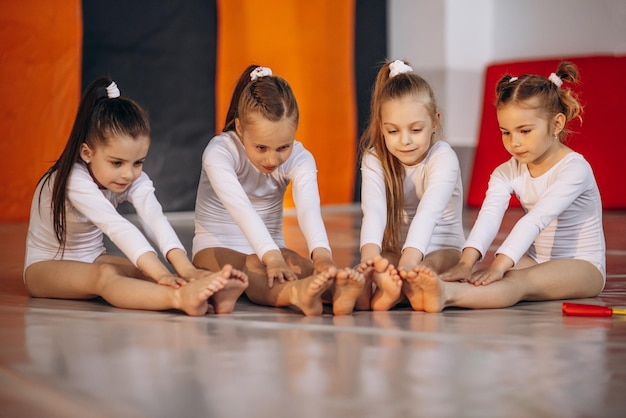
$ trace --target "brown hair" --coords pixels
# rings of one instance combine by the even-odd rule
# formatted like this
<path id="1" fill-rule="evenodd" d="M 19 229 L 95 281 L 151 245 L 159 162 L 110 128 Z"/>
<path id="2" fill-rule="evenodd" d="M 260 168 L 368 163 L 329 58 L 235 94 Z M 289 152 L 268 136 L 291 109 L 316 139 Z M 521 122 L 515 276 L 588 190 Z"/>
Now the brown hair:
<path id="1" fill-rule="evenodd" d="M 299 111 L 295 96 L 289 84 L 282 78 L 274 75 L 261 77 L 252 82 L 250 75 L 259 65 L 249 65 L 240 76 L 233 92 L 222 132 L 235 130 L 235 119 L 239 119 L 243 123 L 247 122 L 246 116 L 253 112 L 257 112 L 267 119 L 275 122 L 288 117 L 297 126 L 299 119 Z"/>
<path id="2" fill-rule="evenodd" d="M 380 160 L 383 170 L 386 191 L 387 219 L 381 250 L 398 253 L 399 249 L 399 239 L 402 222 L 403 204 L 404 200 L 403 187 L 404 167 L 387 149 L 383 134 L 381 116 L 381 108 L 383 103 L 389 100 L 403 98 L 407 96 L 416 96 L 423 102 L 431 118 L 437 123 L 437 105 L 433 90 L 427 81 L 413 72 L 402 73 L 390 78 L 390 62 L 386 62 L 379 71 L 373 88 L 369 122 L 360 140 L 360 151 L 363 155 L 370 152 Z"/>
<path id="3" fill-rule="evenodd" d="M 70 135 L 63 151 L 58 159 L 46 172 L 39 181 L 45 183 L 51 180 L 53 174 L 55 174 L 53 182 L 52 203 L 53 222 L 56 237 L 60 245 L 60 252 L 63 253 L 66 242 L 66 191 L 68 180 L 74 164 L 80 160 L 80 149 L 83 142 L 93 149 L 99 145 L 105 144 L 112 136 L 126 135 L 135 139 L 141 136 L 150 136 L 150 128 L 148 115 L 139 105 L 130 99 L 124 97 L 108 98 L 107 88 L 113 81 L 107 77 L 100 77 L 91 83 L 85 91 L 81 99 Z"/>
<path id="4" fill-rule="evenodd" d="M 523 75 L 516 78 L 508 74 L 501 78 L 497 84 L 495 105 L 497 110 L 510 103 L 522 103 L 527 106 L 530 99 L 537 99 L 537 108 L 544 118 L 548 121 L 561 112 L 566 118 L 566 123 L 577 117 L 582 123 L 582 107 L 574 93 L 568 88 L 562 88 L 546 77 L 538 75 Z M 572 63 L 564 61 L 559 64 L 555 74 L 560 80 L 574 83 L 578 82 L 578 68 Z M 559 140 L 563 141 L 570 131 L 565 129 L 559 133 Z"/>

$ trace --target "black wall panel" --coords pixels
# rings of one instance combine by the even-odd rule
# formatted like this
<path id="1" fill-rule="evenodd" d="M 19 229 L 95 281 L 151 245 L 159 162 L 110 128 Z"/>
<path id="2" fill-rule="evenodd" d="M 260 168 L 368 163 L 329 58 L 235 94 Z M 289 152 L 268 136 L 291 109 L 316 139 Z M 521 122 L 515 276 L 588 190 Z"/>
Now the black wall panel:
<path id="1" fill-rule="evenodd" d="M 201 165 L 201 154 L 207 142 L 216 130 L 215 115 L 215 63 L 217 40 L 217 11 L 216 0 L 190 0 L 166 2 L 146 0 L 84 0 L 83 5 L 83 20 L 84 32 L 82 82 L 83 89 L 95 78 L 101 75 L 108 75 L 115 79 L 123 94 L 136 100 L 149 111 L 152 125 L 152 145 L 144 168 L 154 181 L 158 197 L 166 211 L 188 211 L 194 209 L 196 191 Z M 370 92 L 379 66 L 386 59 L 387 47 L 387 0 L 357 0 L 355 12 L 355 75 L 357 96 L 358 134 L 362 133 L 369 116 Z M 355 166 L 356 176 L 354 200 L 360 201 L 360 170 Z"/>
<path id="2" fill-rule="evenodd" d="M 387 57 L 387 0 L 356 0 L 355 33 L 355 72 L 357 99 L 357 120 L 359 137 L 363 132 L 369 120 L 371 92 L 378 70 Z M 360 165 L 357 164 L 355 176 L 354 201 L 360 201 L 361 189 L 361 180 Z"/>
<path id="3" fill-rule="evenodd" d="M 215 71 L 217 15 L 216 1 L 211 0 L 160 1 L 142 0 L 84 0 L 83 5 L 83 19 L 84 35 L 82 81 L 83 89 L 95 78 L 101 75 L 108 75 L 116 81 L 123 95 L 133 98 L 149 111 L 152 125 L 152 143 L 144 169 L 154 181 L 158 197 L 166 211 L 194 210 L 196 190 L 201 167 L 201 154 L 207 142 L 215 131 Z"/>

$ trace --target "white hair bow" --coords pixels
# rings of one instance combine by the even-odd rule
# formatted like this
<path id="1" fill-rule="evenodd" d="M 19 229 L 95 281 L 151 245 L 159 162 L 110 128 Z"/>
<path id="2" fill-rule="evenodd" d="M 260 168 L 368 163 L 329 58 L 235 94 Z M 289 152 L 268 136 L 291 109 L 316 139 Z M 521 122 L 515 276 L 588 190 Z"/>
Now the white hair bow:
<path id="1" fill-rule="evenodd" d="M 396 60 L 390 64 L 390 72 L 389 77 L 392 78 L 399 74 L 405 73 L 413 71 L 413 68 L 402 61 L 400 60 Z"/>
<path id="2" fill-rule="evenodd" d="M 106 87 L 107 95 L 108 98 L 116 98 L 120 97 L 120 91 L 117 85 L 113 80 L 110 85 Z"/>
<path id="3" fill-rule="evenodd" d="M 254 81 L 261 77 L 272 76 L 272 71 L 270 68 L 266 67 L 256 67 L 250 74 L 251 81 Z"/>
<path id="4" fill-rule="evenodd" d="M 548 79 L 558 87 L 561 87 L 562 83 L 563 85 L 563 80 L 556 74 L 555 73 L 551 73 L 548 78 Z"/>

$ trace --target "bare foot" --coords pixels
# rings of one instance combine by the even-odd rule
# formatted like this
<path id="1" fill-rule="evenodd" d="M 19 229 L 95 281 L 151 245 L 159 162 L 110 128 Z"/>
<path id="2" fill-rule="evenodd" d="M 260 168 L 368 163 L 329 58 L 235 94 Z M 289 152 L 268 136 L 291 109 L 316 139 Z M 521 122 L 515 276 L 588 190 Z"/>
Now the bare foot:
<path id="1" fill-rule="evenodd" d="M 421 288 L 418 284 L 417 279 L 420 273 L 422 267 L 417 265 L 414 269 L 407 272 L 401 272 L 402 282 L 402 291 L 407 298 L 413 310 L 418 311 L 423 311 L 424 309 L 423 292 Z"/>
<path id="2" fill-rule="evenodd" d="M 362 274 L 364 278 L 364 284 L 363 289 L 361 293 L 358 297 L 355 303 L 354 309 L 362 311 L 371 309 L 372 285 L 373 281 L 372 277 L 374 270 L 374 264 L 372 260 L 368 260 L 361 263 L 353 269 Z"/>
<path id="3" fill-rule="evenodd" d="M 322 294 L 332 285 L 335 278 L 335 274 L 327 271 L 299 280 L 288 282 L 291 286 L 290 291 L 290 301 L 292 305 L 300 309 L 305 316 L 317 316 L 323 314 L 323 309 Z"/>
<path id="4" fill-rule="evenodd" d="M 335 278 L 335 286 L 333 296 L 333 311 L 334 315 L 348 315 L 353 312 L 355 304 L 365 285 L 365 279 L 363 275 L 354 269 L 346 268 L 338 272 Z"/>
<path id="5" fill-rule="evenodd" d="M 238 299 L 248 286 L 248 279 L 246 274 L 238 270 L 234 269 L 228 271 L 223 269 L 221 272 L 223 278 L 226 280 L 224 288 L 213 295 L 210 301 L 214 308 L 215 313 L 218 314 L 228 313 L 232 312 Z"/>
<path id="6" fill-rule="evenodd" d="M 208 299 L 226 286 L 226 277 L 232 272 L 232 266 L 226 265 L 218 272 L 212 274 L 208 277 L 203 279 L 197 279 L 189 282 L 184 286 L 175 290 L 178 297 L 177 303 L 174 305 L 179 309 L 191 316 L 201 316 L 207 313 L 209 306 Z"/>
<path id="7" fill-rule="evenodd" d="M 413 282 L 421 291 L 423 299 L 423 309 L 427 312 L 441 312 L 445 307 L 445 283 L 439 279 L 434 271 L 423 267 L 418 266 L 414 269 L 417 274 Z M 413 307 L 413 302 L 410 303 Z"/>
<path id="8" fill-rule="evenodd" d="M 372 297 L 371 306 L 372 310 L 389 310 L 399 302 L 402 294 L 402 281 L 396 269 L 383 257 L 377 256 L 374 260 L 373 282 L 375 283 L 376 288 Z"/>

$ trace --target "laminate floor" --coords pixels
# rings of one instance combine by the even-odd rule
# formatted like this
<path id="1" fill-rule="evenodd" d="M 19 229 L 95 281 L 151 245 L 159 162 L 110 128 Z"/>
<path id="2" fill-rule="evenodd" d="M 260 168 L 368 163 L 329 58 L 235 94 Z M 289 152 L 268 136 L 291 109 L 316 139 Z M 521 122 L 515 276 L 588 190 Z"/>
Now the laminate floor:
<path id="1" fill-rule="evenodd" d="M 447 309 L 437 315 L 400 308 L 387 312 L 358 312 L 350 316 L 334 317 L 330 312 L 318 317 L 304 317 L 293 310 L 262 307 L 240 299 L 233 314 L 189 317 L 177 312 L 152 312 L 117 309 L 100 300 L 78 301 L 28 298 L 21 279 L 26 224 L 0 224 L 0 417 L 501 417 L 626 417 L 626 317 L 570 317 L 561 315 L 561 301 L 521 303 L 506 309 L 484 310 Z M 606 211 L 604 219 L 607 242 L 608 285 L 599 297 L 577 301 L 610 306 L 626 306 L 626 211 Z M 351 206 L 324 208 L 324 216 L 336 259 L 339 265 L 353 265 L 357 260 L 359 209 Z M 285 234 L 289 246 L 305 253 L 304 242 L 292 214 L 285 219 Z M 191 214 L 169 214 L 184 243 L 191 243 L 192 223 Z M 520 212 L 509 212 L 498 240 L 508 231 Z M 476 210 L 466 209 L 466 225 L 472 225 Z"/>

